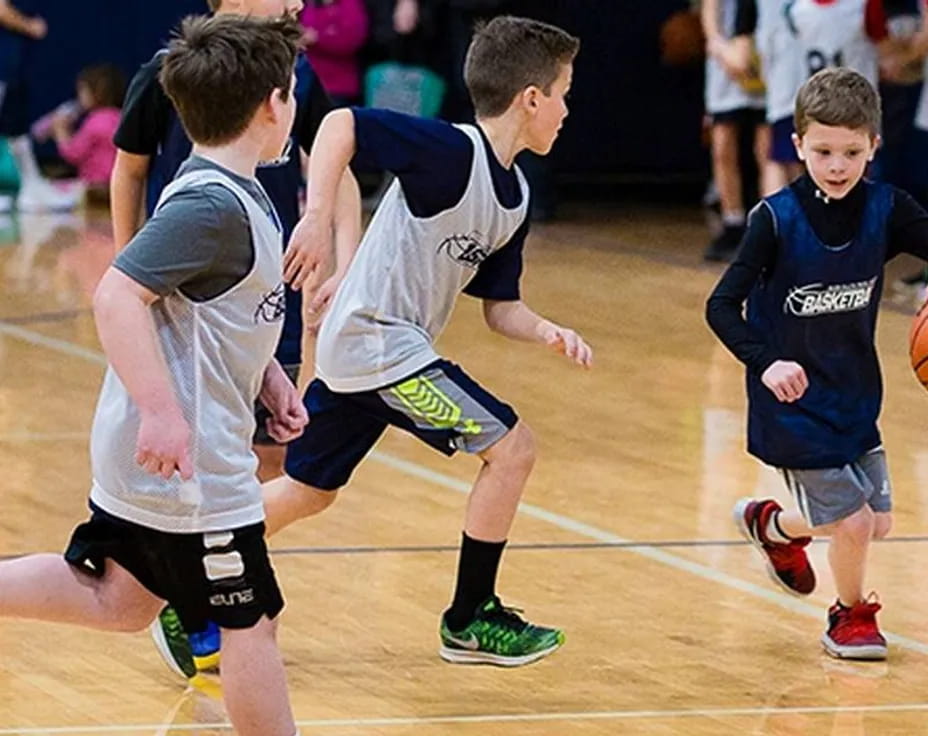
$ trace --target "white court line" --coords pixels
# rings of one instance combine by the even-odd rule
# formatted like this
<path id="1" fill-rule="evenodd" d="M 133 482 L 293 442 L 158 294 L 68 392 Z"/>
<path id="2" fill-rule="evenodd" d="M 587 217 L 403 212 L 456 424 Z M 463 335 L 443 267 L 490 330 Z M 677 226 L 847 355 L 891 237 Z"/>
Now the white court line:
<path id="1" fill-rule="evenodd" d="M 823 618 L 821 608 L 780 592 L 746 581 L 697 562 L 691 561 L 650 545 L 625 548 L 628 552 L 765 600 L 790 611 L 818 619 Z M 520 513 L 582 536 L 606 543 L 627 544 L 632 541 L 613 533 L 529 503 L 523 502 L 519 505 Z M 368 456 L 377 462 L 454 491 L 468 493 L 471 487 L 469 483 L 410 461 L 376 450 Z M 61 340 L 54 339 L 28 329 L 0 322 L 0 333 L 4 333 L 38 346 L 44 347 L 100 364 L 106 364 L 105 357 L 98 352 Z M 923 654 L 928 654 L 928 645 L 920 641 L 883 630 L 883 634 L 889 642 L 899 647 Z"/>
<path id="2" fill-rule="evenodd" d="M 763 716 L 771 717 L 800 714 L 811 715 L 902 713 L 928 712 L 928 703 L 903 703 L 897 704 L 876 705 L 716 708 L 657 710 L 591 711 L 520 714 L 492 714 L 342 719 L 304 719 L 295 721 L 298 728 L 353 728 L 394 727 L 451 724 L 523 723 L 598 720 L 628 720 L 694 718 L 729 718 Z M 163 733 L 211 729 L 232 730 L 228 721 L 215 723 L 104 725 L 89 726 L 4 728 L 0 730 L 0 735 L 7 736 L 15 735 L 121 733 L 148 732 L 158 729 Z"/>
<path id="3" fill-rule="evenodd" d="M 103 365 L 107 363 L 105 356 L 98 352 L 64 340 L 47 336 L 41 333 L 6 322 L 0 321 L 0 333 L 22 340 L 36 346 L 40 346 L 86 360 L 90 362 Z"/>
<path id="4" fill-rule="evenodd" d="M 636 546 L 623 548 L 628 552 L 766 600 L 794 612 L 807 615 L 817 619 L 822 618 L 822 608 L 784 594 L 740 579 L 700 563 L 694 562 L 652 546 Z M 551 524 L 565 530 L 605 543 L 628 544 L 632 541 L 607 531 L 529 503 L 523 502 L 519 504 L 519 513 Z M 471 485 L 461 480 L 385 453 L 374 451 L 369 455 L 372 459 L 408 474 L 461 493 L 469 492 Z M 889 642 L 906 649 L 928 655 L 928 644 L 883 630 L 884 635 Z"/>
<path id="5" fill-rule="evenodd" d="M 88 432 L 84 431 L 58 432 L 49 432 L 13 431 L 8 433 L 0 433 L 0 442 L 14 443 L 37 442 L 83 441 L 88 440 Z"/>

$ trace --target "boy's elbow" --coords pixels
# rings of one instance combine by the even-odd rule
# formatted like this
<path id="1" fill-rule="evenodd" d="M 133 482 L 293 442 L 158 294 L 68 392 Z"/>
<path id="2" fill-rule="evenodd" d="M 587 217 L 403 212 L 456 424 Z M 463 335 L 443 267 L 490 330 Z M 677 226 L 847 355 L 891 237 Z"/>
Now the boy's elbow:
<path id="1" fill-rule="evenodd" d="M 113 167 L 111 179 L 119 179 L 124 182 L 128 179 L 139 181 L 143 181 L 147 178 L 150 156 L 130 153 L 117 148 L 117 153 Z"/>
<path id="2" fill-rule="evenodd" d="M 711 295 L 707 300 L 705 305 L 704 316 L 706 322 L 712 331 L 717 334 L 716 323 L 719 313 L 720 308 L 722 308 L 717 297 Z"/>
<path id="3" fill-rule="evenodd" d="M 112 300 L 112 289 L 109 281 L 105 276 L 98 284 L 94 292 L 92 302 L 92 308 L 94 319 L 97 321 L 104 317 Z"/>

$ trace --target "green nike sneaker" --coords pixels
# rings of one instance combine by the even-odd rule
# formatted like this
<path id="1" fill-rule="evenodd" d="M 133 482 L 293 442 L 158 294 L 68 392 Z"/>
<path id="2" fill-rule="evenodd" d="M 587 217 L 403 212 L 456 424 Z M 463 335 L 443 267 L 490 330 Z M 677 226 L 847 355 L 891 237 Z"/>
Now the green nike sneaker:
<path id="1" fill-rule="evenodd" d="M 187 679 L 194 678 L 198 673 L 188 637 L 184 630 L 176 611 L 171 606 L 165 606 L 149 628 L 156 647 L 159 653 L 169 668 L 178 675 Z"/>
<path id="2" fill-rule="evenodd" d="M 504 607 L 497 596 L 491 596 L 479 606 L 471 623 L 461 631 L 453 632 L 448 628 L 443 615 L 440 630 L 441 646 L 439 652 L 442 659 L 454 663 L 483 663 L 509 667 L 519 666 L 531 663 L 546 656 L 561 646 L 566 638 L 561 630 L 537 626 L 527 622 L 518 615 L 518 609 Z"/>

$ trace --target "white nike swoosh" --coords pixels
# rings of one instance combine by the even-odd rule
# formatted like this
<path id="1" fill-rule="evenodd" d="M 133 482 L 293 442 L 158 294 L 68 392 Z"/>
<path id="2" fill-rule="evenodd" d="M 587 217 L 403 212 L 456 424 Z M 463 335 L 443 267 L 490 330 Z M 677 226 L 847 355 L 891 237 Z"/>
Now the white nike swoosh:
<path id="1" fill-rule="evenodd" d="M 449 641 L 465 649 L 471 650 L 475 651 L 479 649 L 480 644 L 475 635 L 471 634 L 469 639 L 459 639 L 449 634 L 448 637 Z"/>

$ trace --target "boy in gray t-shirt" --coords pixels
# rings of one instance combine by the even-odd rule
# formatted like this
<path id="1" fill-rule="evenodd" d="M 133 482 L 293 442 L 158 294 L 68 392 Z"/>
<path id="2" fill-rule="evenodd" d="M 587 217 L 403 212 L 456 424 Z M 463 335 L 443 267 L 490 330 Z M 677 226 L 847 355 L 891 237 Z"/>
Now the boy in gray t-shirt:
<path id="1" fill-rule="evenodd" d="M 259 394 L 273 415 L 268 429 L 284 442 L 299 435 L 308 420 L 297 392 L 273 357 L 283 318 L 280 222 L 254 175 L 258 162 L 280 156 L 294 117 L 293 70 L 303 32 L 294 20 L 258 20 L 230 17 L 188 19 L 164 60 L 161 79 L 194 143 L 194 155 L 163 193 L 158 210 L 103 277 L 94 298 L 94 313 L 101 342 L 110 364 L 99 399 L 91 437 L 91 519 L 76 529 L 64 556 L 36 555 L 0 563 L 0 614 L 71 623 L 102 629 L 134 631 L 144 628 L 169 601 L 186 629 L 199 630 L 211 619 L 223 629 L 225 646 L 222 674 L 227 710 L 237 733 L 249 736 L 294 736 L 296 729 L 290 708 L 283 665 L 276 643 L 276 618 L 284 605 L 265 546 L 261 488 L 255 477 L 253 403 Z M 248 237 L 226 237 L 244 221 Z"/>

